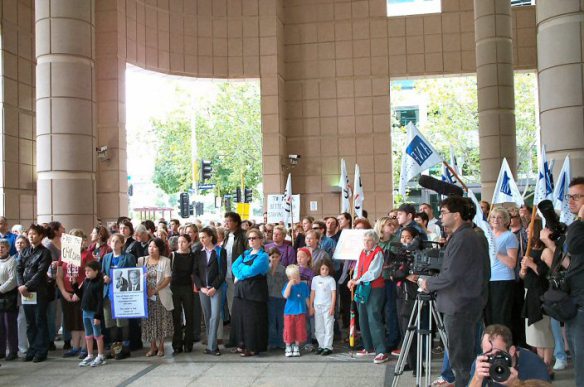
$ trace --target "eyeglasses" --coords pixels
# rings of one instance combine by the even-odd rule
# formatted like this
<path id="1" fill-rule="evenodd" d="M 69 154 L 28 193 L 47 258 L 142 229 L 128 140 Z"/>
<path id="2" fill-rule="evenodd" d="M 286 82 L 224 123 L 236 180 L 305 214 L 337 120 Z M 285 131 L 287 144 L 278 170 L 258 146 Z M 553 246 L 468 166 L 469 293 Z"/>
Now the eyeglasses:
<path id="1" fill-rule="evenodd" d="M 254 237 L 250 237 L 246 238 L 249 240 L 247 241 L 251 241 L 255 240 L 260 239 L 259 237 L 255 236 Z"/>
<path id="2" fill-rule="evenodd" d="M 566 194 L 564 198 L 566 199 L 564 200 L 572 200 L 577 201 L 583 198 L 584 198 L 584 195 L 582 194 L 573 194 L 575 195 Z"/>
<path id="3" fill-rule="evenodd" d="M 450 211 L 440 210 L 440 213 L 443 215 L 452 213 Z"/>

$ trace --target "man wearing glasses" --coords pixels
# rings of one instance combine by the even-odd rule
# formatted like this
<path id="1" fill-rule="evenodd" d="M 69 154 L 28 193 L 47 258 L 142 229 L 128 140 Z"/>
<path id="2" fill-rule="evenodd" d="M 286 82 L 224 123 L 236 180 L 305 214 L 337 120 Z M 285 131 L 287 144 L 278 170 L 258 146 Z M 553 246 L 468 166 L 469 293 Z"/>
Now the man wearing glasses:
<path id="1" fill-rule="evenodd" d="M 436 306 L 439 312 L 444 314 L 443 322 L 448 339 L 447 347 L 450 359 L 450 363 L 455 374 L 455 386 L 466 386 L 470 379 L 470 371 L 475 355 L 475 341 L 476 325 L 482 315 L 487 299 L 487 292 L 490 275 L 490 261 L 488 253 L 488 245 L 483 235 L 476 233 L 472 227 L 472 222 L 476 209 L 469 200 L 461 197 L 451 196 L 442 201 L 440 207 L 441 218 L 444 226 L 451 230 L 451 236 L 444 250 L 444 258 L 439 276 L 418 278 L 418 285 L 421 290 L 428 292 L 436 292 Z"/>
<path id="2" fill-rule="evenodd" d="M 576 386 L 580 387 L 584 387 L 584 220 L 584 177 L 576 177 L 570 182 L 569 189 L 569 194 L 565 196 L 569 203 L 570 211 L 577 217 L 568 227 L 565 245 L 570 256 L 570 261 L 566 272 L 567 280 L 567 285 L 572 299 L 578 306 L 578 310 L 577 314 L 573 319 L 566 321 L 566 329 L 570 349 L 573 355 L 573 362 L 575 369 L 575 374 Z"/>

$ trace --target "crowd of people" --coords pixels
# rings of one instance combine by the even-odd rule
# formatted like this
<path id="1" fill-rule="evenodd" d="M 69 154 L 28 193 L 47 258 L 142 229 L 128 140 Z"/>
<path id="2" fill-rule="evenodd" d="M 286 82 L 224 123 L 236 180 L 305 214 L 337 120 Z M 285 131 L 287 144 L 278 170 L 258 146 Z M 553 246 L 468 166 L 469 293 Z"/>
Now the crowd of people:
<path id="1" fill-rule="evenodd" d="M 436 218 L 431 204 L 403 204 L 371 224 L 367 217 L 353 218 L 348 212 L 318 220 L 306 215 L 292 232 L 282 224 L 256 224 L 228 211 L 221 222 L 181 224 L 178 219 L 140 222 L 137 226 L 128 218 L 122 217 L 109 229 L 99 223 L 88 236 L 80 228 L 67 231 L 83 240 L 80 266 L 65 263 L 61 256 L 61 238 L 66 229 L 62 223 L 34 224 L 26 229 L 18 225 L 9 230 L 6 219 L 0 216 L 0 359 L 15 360 L 19 352 L 24 361 L 43 362 L 55 347 L 58 332 L 62 331 L 64 357 L 79 357 L 81 366 L 101 366 L 110 358 L 121 360 L 147 345 L 145 356 L 165 356 L 165 339 L 172 338 L 173 355 L 193 351 L 194 343 L 204 340 L 204 355 L 219 356 L 226 350 L 247 358 L 269 350 L 281 350 L 285 357 L 297 357 L 309 352 L 326 357 L 347 342 L 352 306 L 357 317 L 357 357 L 371 357 L 376 365 L 386 362 L 392 354 L 398 356 L 418 291 L 434 292 L 448 338 L 441 377 L 432 384 L 438 386 L 482 385 L 489 372 L 488 355 L 498 350 L 506 351 L 513 359 L 511 378 L 550 380 L 555 372 L 568 367 L 568 352 L 572 357 L 578 387 L 583 385 L 584 292 L 582 275 L 571 276 L 572 297 L 580 309 L 573 321 L 559 322 L 542 313 L 541 296 L 549 287 L 548 274 L 558 245 L 537 216 L 532 222 L 531 208 L 475 207 L 462 197 L 448 197 L 439 204 L 440 220 Z M 582 220 L 584 209 L 584 178 L 575 178 L 568 195 L 572 212 L 578 217 L 567 231 L 565 267 L 583 267 Z M 444 245 L 444 264 L 439 274 L 428 277 L 413 273 L 405 262 L 395 262 L 401 254 L 424 248 L 426 240 Z M 149 317 L 141 319 L 114 318 L 109 287 L 124 291 L 146 291 Z M 343 229 L 363 229 L 363 250 L 357 260 L 335 259 L 334 253 Z M 490 258 L 487 237 L 472 221 L 476 212 L 482 210 L 493 231 L 497 254 Z M 112 268 L 143 268 L 145 281 L 139 282 L 141 270 L 124 277 L 110 278 Z M 407 355 L 407 369 L 416 370 L 415 342 Z"/>

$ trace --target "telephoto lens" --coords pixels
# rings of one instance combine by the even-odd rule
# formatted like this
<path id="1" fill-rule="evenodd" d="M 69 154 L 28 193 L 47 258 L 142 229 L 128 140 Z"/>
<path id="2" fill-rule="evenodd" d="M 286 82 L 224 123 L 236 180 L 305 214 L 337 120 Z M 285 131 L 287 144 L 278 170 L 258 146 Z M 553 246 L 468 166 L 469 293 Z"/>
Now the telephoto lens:
<path id="1" fill-rule="evenodd" d="M 506 381 L 510 376 L 510 368 L 512 365 L 512 359 L 510 354 L 504 351 L 500 351 L 492 355 L 488 355 L 488 361 L 491 365 L 489 371 L 490 378 L 495 382 L 500 383 Z"/>

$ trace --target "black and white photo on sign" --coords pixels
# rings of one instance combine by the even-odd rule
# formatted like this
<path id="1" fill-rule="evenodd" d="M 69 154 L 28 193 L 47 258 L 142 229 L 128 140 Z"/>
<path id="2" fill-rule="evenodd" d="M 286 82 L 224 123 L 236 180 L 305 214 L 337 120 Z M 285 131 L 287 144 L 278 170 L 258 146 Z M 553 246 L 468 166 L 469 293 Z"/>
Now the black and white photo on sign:
<path id="1" fill-rule="evenodd" d="M 114 318 L 146 318 L 148 313 L 147 308 L 147 294 L 145 284 L 145 273 L 143 268 L 116 268 L 111 270 L 111 278 L 113 278 L 113 286 L 110 287 L 110 296 L 112 311 Z"/>

